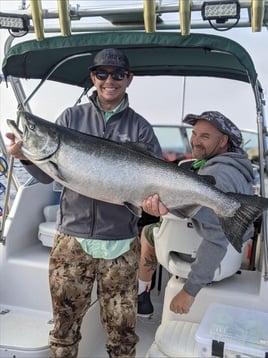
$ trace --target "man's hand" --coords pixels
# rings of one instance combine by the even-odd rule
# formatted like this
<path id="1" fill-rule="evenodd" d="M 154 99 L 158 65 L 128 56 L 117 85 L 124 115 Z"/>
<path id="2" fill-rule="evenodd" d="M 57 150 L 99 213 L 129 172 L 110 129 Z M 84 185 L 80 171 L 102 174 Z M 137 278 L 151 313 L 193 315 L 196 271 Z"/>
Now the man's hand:
<path id="1" fill-rule="evenodd" d="M 170 305 L 170 310 L 174 312 L 174 313 L 185 314 L 189 312 L 192 305 L 195 299 L 196 298 L 188 294 L 183 288 L 177 295 L 172 298 Z"/>
<path id="2" fill-rule="evenodd" d="M 13 133 L 6 133 L 6 136 L 10 141 L 9 145 L 7 147 L 7 152 L 15 158 L 21 160 L 28 160 L 23 154 L 21 150 L 22 142 L 23 141 L 17 141 L 16 143 L 15 136 Z"/>
<path id="3" fill-rule="evenodd" d="M 163 204 L 161 202 L 159 199 L 159 197 L 157 194 L 153 194 L 155 195 L 149 197 L 143 201 L 142 206 L 143 210 L 149 214 L 153 216 L 162 216 L 168 213 L 168 211 L 167 207 Z"/>

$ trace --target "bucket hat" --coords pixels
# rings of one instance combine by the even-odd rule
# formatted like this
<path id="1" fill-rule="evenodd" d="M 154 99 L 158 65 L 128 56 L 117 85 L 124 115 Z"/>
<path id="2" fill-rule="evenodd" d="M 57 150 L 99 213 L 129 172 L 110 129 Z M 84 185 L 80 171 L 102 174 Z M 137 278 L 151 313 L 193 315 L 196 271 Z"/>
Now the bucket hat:
<path id="1" fill-rule="evenodd" d="M 235 147 L 240 147 L 242 143 L 243 139 L 242 140 L 242 135 L 238 127 L 229 119 L 221 113 L 217 111 L 206 111 L 201 114 L 202 115 L 189 114 L 183 119 L 183 123 L 186 123 L 191 125 L 195 125 L 196 121 L 201 119 L 209 122 L 218 129 L 221 133 L 225 134 L 229 137 L 229 141 L 232 146 Z"/>

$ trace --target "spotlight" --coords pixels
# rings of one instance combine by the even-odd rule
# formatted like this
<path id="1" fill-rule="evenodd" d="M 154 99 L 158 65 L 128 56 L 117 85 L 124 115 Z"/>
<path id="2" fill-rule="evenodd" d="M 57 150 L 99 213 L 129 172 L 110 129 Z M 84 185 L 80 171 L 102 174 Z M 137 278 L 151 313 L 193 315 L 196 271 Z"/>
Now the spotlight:
<path id="1" fill-rule="evenodd" d="M 201 9 L 202 15 L 203 20 L 206 20 L 211 21 L 215 19 L 216 23 L 220 24 L 224 23 L 230 19 L 235 19 L 239 20 L 240 16 L 240 7 L 239 3 L 235 0 L 233 1 L 218 1 L 204 2 Z"/>
<path id="2" fill-rule="evenodd" d="M 21 15 L 4 13 L 0 13 L 0 29 L 5 28 L 3 29 L 8 29 L 15 32 L 23 31 L 27 31 L 28 33 L 29 27 L 29 20 L 27 16 L 25 15 Z"/>

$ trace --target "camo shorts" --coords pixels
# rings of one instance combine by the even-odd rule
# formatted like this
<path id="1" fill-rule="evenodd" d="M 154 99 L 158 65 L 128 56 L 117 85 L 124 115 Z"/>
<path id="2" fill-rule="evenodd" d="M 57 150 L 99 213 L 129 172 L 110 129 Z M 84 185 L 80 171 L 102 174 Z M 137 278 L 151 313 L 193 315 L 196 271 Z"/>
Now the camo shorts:
<path id="1" fill-rule="evenodd" d="M 81 338 L 80 329 L 83 317 L 91 305 L 91 295 L 95 278 L 97 282 L 97 294 L 100 306 L 100 318 L 108 337 L 106 347 L 109 357 L 135 357 L 135 348 L 139 339 L 135 332 L 136 321 L 137 289 L 137 276 L 140 251 L 140 243 L 138 239 L 132 242 L 130 250 L 114 260 L 94 259 L 84 251 L 75 238 L 61 233 L 57 233 L 50 257 L 49 270 L 49 277 L 54 317 L 54 328 L 50 333 L 51 358 L 76 358 L 78 353 L 78 345 Z"/>
<path id="2" fill-rule="evenodd" d="M 161 224 L 161 222 L 157 222 L 149 225 L 144 226 L 144 232 L 146 240 L 150 243 L 150 245 L 154 247 L 154 236 L 153 232 L 154 228 L 160 228 Z"/>

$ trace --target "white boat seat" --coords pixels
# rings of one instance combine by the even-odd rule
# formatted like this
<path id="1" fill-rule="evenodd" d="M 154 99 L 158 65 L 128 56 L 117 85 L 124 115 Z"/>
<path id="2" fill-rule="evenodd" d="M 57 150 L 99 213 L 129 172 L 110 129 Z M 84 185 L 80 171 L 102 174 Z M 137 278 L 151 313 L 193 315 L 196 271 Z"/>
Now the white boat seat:
<path id="1" fill-rule="evenodd" d="M 191 268 L 191 261 L 194 261 L 197 251 L 202 239 L 196 232 L 192 225 L 191 220 L 187 219 L 181 219 L 173 215 L 169 214 L 164 217 L 160 228 L 154 228 L 154 238 L 156 253 L 158 261 L 167 271 L 176 276 L 183 278 L 187 278 Z M 243 246 L 242 253 L 238 253 L 229 243 L 226 254 L 216 271 L 214 275 L 213 281 L 219 281 L 236 273 L 240 269 L 246 245 Z"/>
<path id="2" fill-rule="evenodd" d="M 45 219 L 45 222 L 40 223 L 39 226 L 38 234 L 38 238 L 42 243 L 44 246 L 51 247 L 53 246 L 54 238 L 56 230 L 56 221 L 57 213 L 59 206 L 58 204 L 54 205 L 49 205 L 45 207 L 43 211 Z"/>
<path id="3" fill-rule="evenodd" d="M 198 357 L 198 347 L 197 343 L 195 339 L 195 334 L 199 325 L 199 324 L 191 322 L 183 321 L 168 321 L 161 324 L 158 328 L 155 335 L 155 340 L 153 344 L 147 353 L 146 358 L 165 357 L 172 357 L 176 358 L 183 357 L 183 358 L 190 357 Z"/>

